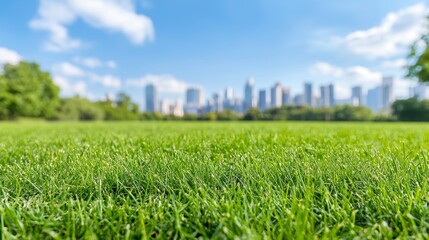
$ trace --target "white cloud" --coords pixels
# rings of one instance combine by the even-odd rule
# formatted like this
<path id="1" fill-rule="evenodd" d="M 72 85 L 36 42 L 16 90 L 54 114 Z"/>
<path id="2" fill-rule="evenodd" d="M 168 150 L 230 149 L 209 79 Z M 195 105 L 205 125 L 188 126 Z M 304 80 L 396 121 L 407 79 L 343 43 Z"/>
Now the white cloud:
<path id="1" fill-rule="evenodd" d="M 102 64 L 100 60 L 95 58 L 86 58 L 82 60 L 82 63 L 86 66 L 90 68 L 93 68 L 100 67 Z"/>
<path id="2" fill-rule="evenodd" d="M 382 63 L 382 67 L 389 69 L 394 69 L 403 70 L 407 65 L 407 60 L 405 59 L 397 59 L 395 60 L 391 60 L 385 61 Z"/>
<path id="3" fill-rule="evenodd" d="M 21 61 L 22 57 L 16 52 L 12 50 L 6 48 L 0 47 L 0 66 L 4 64 L 17 64 Z"/>
<path id="4" fill-rule="evenodd" d="M 113 69 L 117 68 L 117 63 L 115 61 L 111 60 L 107 62 L 106 61 L 106 66 L 112 69 Z"/>
<path id="5" fill-rule="evenodd" d="M 184 82 L 177 79 L 173 76 L 165 74 L 161 75 L 154 75 L 150 74 L 137 79 L 128 80 L 126 84 L 129 86 L 142 88 L 143 87 L 150 83 L 150 84 L 154 84 L 159 92 L 163 93 L 182 94 L 185 92 L 188 85 Z"/>
<path id="6" fill-rule="evenodd" d="M 416 84 L 416 82 L 408 79 L 396 79 L 394 82 L 394 93 L 396 97 L 397 95 L 397 99 L 402 98 L 406 98 L 410 97 L 410 88 L 414 87 Z"/>
<path id="7" fill-rule="evenodd" d="M 54 75 L 60 80 L 57 80 L 65 86 L 70 88 L 71 84 L 67 85 L 65 80 L 71 79 L 76 80 L 77 78 L 82 79 L 86 79 L 103 86 L 109 88 L 119 88 L 121 85 L 121 80 L 115 76 L 109 75 L 100 75 L 90 71 L 85 71 L 78 67 L 68 62 L 64 62 L 59 64 L 54 65 L 53 70 Z"/>
<path id="8" fill-rule="evenodd" d="M 70 77 L 81 77 L 85 75 L 85 73 L 83 70 L 76 66 L 72 64 L 67 62 L 64 62 L 53 66 L 53 72 L 60 75 Z"/>
<path id="9" fill-rule="evenodd" d="M 312 67 L 311 72 L 312 74 L 316 74 L 331 75 L 337 77 L 339 77 L 343 75 L 344 73 L 343 69 L 340 68 L 336 66 L 334 66 L 325 62 L 318 62 Z"/>
<path id="10" fill-rule="evenodd" d="M 115 69 L 117 66 L 116 62 L 112 60 L 111 60 L 104 62 L 101 60 L 97 58 L 93 57 L 89 57 L 85 58 L 75 57 L 73 60 L 74 62 L 84 66 L 92 69 L 100 67 L 107 67 L 113 69 Z"/>
<path id="11" fill-rule="evenodd" d="M 355 31 L 343 37 L 337 37 L 333 39 L 334 45 L 344 47 L 353 53 L 358 55 L 362 55 L 371 58 L 390 57 L 402 54 L 406 51 L 410 44 L 416 41 L 419 37 L 426 29 L 426 18 L 429 13 L 429 9 L 422 3 L 420 3 L 396 12 L 389 13 L 382 21 L 380 25 L 371 28 L 366 30 Z"/>
<path id="12" fill-rule="evenodd" d="M 382 78 L 382 73 L 377 71 L 373 71 L 365 67 L 361 66 L 355 66 L 344 68 L 339 67 L 325 62 L 319 62 L 310 68 L 310 72 L 312 75 L 317 76 L 321 75 L 330 76 L 336 78 L 337 80 L 341 80 L 356 83 L 362 84 L 369 83 L 379 83 Z"/>
<path id="13" fill-rule="evenodd" d="M 64 76 L 56 75 L 53 77 L 55 83 L 59 86 L 61 90 L 61 94 L 65 97 L 69 97 L 77 95 L 79 96 L 86 97 L 90 96 L 90 95 L 87 90 L 87 86 L 85 82 L 83 81 L 79 81 L 73 82 Z"/>
<path id="14" fill-rule="evenodd" d="M 102 86 L 110 88 L 117 88 L 121 87 L 121 80 L 118 78 L 114 76 L 110 75 L 101 75 L 91 74 L 91 80 L 102 85 Z"/>
<path id="15" fill-rule="evenodd" d="M 86 23 L 95 28 L 107 29 L 116 32 L 120 32 L 127 36 L 133 43 L 140 44 L 154 39 L 154 29 L 152 21 L 144 15 L 136 13 L 132 0 L 93 0 L 89 1 L 75 0 L 40 0 L 40 3 L 37 18 L 30 21 L 30 27 L 35 30 L 40 30 L 50 32 L 50 37 L 49 41 L 45 46 L 46 50 L 55 52 L 66 51 L 81 47 L 81 40 L 70 38 L 67 26 L 79 19 L 83 20 Z"/>

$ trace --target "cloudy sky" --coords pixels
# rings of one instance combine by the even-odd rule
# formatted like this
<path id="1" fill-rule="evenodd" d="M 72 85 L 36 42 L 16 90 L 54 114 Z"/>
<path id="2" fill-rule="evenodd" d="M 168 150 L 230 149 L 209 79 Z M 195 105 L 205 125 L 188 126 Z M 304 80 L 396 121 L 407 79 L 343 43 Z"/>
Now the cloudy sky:
<path id="1" fill-rule="evenodd" d="M 383 75 L 395 76 L 395 92 L 400 97 L 406 97 L 412 81 L 402 80 L 404 73 L 403 67 L 408 48 L 426 28 L 425 16 L 429 15 L 429 2 L 410 0 L 330 0 L 304 0 L 298 1 L 282 0 L 62 0 L 15 0 L 2 3 L 0 10 L 0 64 L 17 62 L 23 59 L 40 63 L 42 68 L 51 72 L 56 83 L 61 87 L 63 96 L 81 95 L 94 99 L 102 98 L 106 93 L 113 94 L 124 90 L 141 104 L 143 96 L 142 86 L 150 82 L 155 83 L 166 98 L 180 97 L 187 86 L 202 86 L 207 95 L 230 86 L 241 96 L 247 76 L 252 76 L 258 88 L 267 88 L 279 81 L 291 89 L 293 94 L 301 93 L 303 82 L 311 81 L 317 85 L 335 82 L 337 97 L 348 98 L 351 86 L 360 85 L 369 88 L 379 84 Z"/>

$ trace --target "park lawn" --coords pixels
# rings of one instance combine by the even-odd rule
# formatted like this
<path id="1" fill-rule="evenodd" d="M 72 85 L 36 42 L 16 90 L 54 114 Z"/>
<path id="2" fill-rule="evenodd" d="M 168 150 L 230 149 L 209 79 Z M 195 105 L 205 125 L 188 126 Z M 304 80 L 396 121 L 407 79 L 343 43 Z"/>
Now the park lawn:
<path id="1" fill-rule="evenodd" d="M 372 238 L 391 238 L 404 237 L 429 238 L 429 188 L 429 124 L 397 123 L 314 123 L 292 122 L 129 122 L 107 123 L 57 123 L 26 122 L 22 123 L 0 123 L 0 239 L 68 239 L 81 238 L 90 239 L 201 238 L 230 239 L 235 237 L 253 239 Z"/>

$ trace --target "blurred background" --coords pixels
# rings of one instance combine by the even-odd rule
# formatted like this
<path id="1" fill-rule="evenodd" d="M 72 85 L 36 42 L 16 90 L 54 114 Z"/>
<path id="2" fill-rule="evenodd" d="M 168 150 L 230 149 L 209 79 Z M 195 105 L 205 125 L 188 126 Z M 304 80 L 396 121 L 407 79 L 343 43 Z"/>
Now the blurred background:
<path id="1" fill-rule="evenodd" d="M 423 120 L 422 116 L 406 119 L 410 112 L 421 113 L 429 109 L 423 100 L 429 99 L 429 91 L 420 68 L 413 68 L 426 49 L 425 35 L 428 31 L 429 2 L 419 0 L 363 1 L 321 0 L 288 1 L 276 0 L 251 0 L 241 1 L 219 0 L 44 0 L 34 1 L 16 0 L 3 3 L 0 9 L 0 119 L 13 119 L 23 117 L 62 120 L 81 120 L 196 119 L 224 119 L 291 120 L 342 120 L 351 110 L 354 120 L 382 119 L 387 120 Z"/>

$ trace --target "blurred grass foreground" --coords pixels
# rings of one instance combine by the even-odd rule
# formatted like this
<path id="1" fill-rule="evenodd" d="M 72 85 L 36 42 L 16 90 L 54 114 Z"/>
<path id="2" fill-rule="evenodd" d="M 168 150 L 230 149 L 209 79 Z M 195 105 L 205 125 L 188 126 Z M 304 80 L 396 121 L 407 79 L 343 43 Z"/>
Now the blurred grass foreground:
<path id="1" fill-rule="evenodd" d="M 200 238 L 231 239 L 235 237 L 255 239 L 265 238 L 286 239 L 336 238 L 428 238 L 429 214 L 428 203 L 429 155 L 429 124 L 319 123 L 259 123 L 169 123 L 165 122 L 141 123 L 24 123 L 0 123 L 0 239 L 62 239 L 91 238 L 95 239 Z"/>

